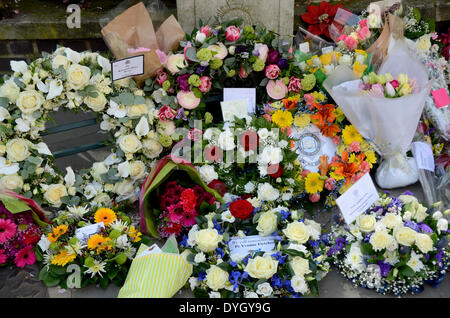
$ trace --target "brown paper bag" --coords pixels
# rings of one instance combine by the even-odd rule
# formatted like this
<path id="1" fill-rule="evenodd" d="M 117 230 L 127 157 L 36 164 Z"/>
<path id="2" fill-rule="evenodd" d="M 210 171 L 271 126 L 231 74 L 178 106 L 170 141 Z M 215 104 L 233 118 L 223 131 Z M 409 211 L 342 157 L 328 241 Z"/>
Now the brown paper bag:
<path id="1" fill-rule="evenodd" d="M 152 20 L 144 4 L 140 2 L 117 16 L 104 27 L 102 28 L 101 32 L 104 39 L 109 48 L 117 59 L 121 59 L 139 55 L 144 55 L 144 74 L 133 78 L 139 86 L 148 78 L 156 75 L 157 71 L 163 67 L 156 52 L 157 48 L 167 54 L 172 50 L 178 48 L 179 42 L 185 37 L 185 33 L 173 15 L 170 16 L 160 27 L 156 34 L 153 25 Z M 132 53 L 128 50 L 137 48 L 145 48 L 151 50 L 148 52 L 142 52 Z"/>
<path id="2" fill-rule="evenodd" d="M 385 24 L 382 32 L 378 38 L 366 51 L 372 55 L 372 60 L 371 62 L 374 67 L 375 72 L 377 72 L 388 53 L 391 34 L 395 40 L 403 37 L 403 23 L 402 19 L 396 16 L 389 14 L 385 19 Z"/>

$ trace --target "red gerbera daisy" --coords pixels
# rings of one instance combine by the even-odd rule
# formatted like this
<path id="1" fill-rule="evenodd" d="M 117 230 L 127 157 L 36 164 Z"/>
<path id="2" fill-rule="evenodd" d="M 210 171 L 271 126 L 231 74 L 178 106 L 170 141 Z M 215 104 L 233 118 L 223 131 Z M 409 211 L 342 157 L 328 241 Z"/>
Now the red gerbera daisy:
<path id="1" fill-rule="evenodd" d="M 343 7 L 343 4 L 332 5 L 325 1 L 321 1 L 320 5 L 308 5 L 307 12 L 301 16 L 304 21 L 309 24 L 308 31 L 314 34 L 319 36 L 323 34 L 330 38 L 330 36 L 328 28 L 332 23 L 338 9 Z"/>

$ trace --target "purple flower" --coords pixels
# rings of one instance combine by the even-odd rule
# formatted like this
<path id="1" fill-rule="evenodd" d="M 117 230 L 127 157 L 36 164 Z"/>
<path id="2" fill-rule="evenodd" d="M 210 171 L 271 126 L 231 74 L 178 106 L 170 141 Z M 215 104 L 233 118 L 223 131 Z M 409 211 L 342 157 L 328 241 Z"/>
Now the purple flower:
<path id="1" fill-rule="evenodd" d="M 181 90 L 182 89 L 184 91 L 190 91 L 190 86 L 188 82 L 190 75 L 191 74 L 187 73 L 182 75 L 181 74 L 178 78 L 177 76 L 177 82 Z"/>
<path id="2" fill-rule="evenodd" d="M 284 59 L 279 59 L 277 63 L 277 65 L 278 65 L 280 69 L 287 69 L 289 66 L 289 64 L 287 60 L 283 58 Z"/>
<path id="3" fill-rule="evenodd" d="M 387 277 L 389 274 L 391 266 L 389 263 L 385 263 L 381 261 L 378 261 L 378 264 L 380 268 L 380 273 L 382 277 Z"/>
<path id="4" fill-rule="evenodd" d="M 419 225 L 412 221 L 405 221 L 404 224 L 405 226 L 410 228 L 417 232 L 420 232 L 420 228 Z"/>
<path id="5" fill-rule="evenodd" d="M 196 71 L 197 74 L 201 75 L 206 71 L 206 67 L 204 66 L 200 66 L 202 65 L 198 66 L 197 70 Z"/>
<path id="6" fill-rule="evenodd" d="M 440 251 L 436 254 L 436 258 L 439 263 L 442 263 L 442 258 L 444 254 L 444 249 L 440 249 Z"/>
<path id="7" fill-rule="evenodd" d="M 179 108 L 178 110 L 175 118 L 178 119 L 182 118 L 182 119 L 186 121 L 187 119 L 187 118 L 184 112 L 184 108 Z"/>
<path id="8" fill-rule="evenodd" d="M 235 54 L 237 54 L 247 52 L 247 49 L 245 45 L 240 45 L 236 47 L 235 50 Z"/>
<path id="9" fill-rule="evenodd" d="M 428 234 L 433 233 L 433 230 L 427 225 L 423 223 L 419 223 L 418 225 L 421 231 L 424 233 Z"/>
<path id="10" fill-rule="evenodd" d="M 267 62 L 267 64 L 277 64 L 277 63 L 280 58 L 280 54 L 277 50 L 271 49 L 270 49 L 268 53 Z"/>
<path id="11" fill-rule="evenodd" d="M 414 196 L 414 193 L 413 193 L 408 190 L 407 190 L 402 194 L 405 195 L 409 195 Z"/>

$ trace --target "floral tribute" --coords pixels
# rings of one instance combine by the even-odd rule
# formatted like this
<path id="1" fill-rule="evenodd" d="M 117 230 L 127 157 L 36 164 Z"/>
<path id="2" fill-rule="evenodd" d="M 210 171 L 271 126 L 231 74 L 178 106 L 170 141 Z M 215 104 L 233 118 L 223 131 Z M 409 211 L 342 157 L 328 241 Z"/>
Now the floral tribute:
<path id="1" fill-rule="evenodd" d="M 439 203 L 428 209 L 421 204 L 410 192 L 396 197 L 384 193 L 377 203 L 369 210 L 357 218 L 355 222 L 349 225 L 339 224 L 333 227 L 330 240 L 330 248 L 327 253 L 331 261 L 344 276 L 357 285 L 375 290 L 379 293 L 401 295 L 409 292 L 414 294 L 422 291 L 425 283 L 429 283 L 433 286 L 437 286 L 443 279 L 447 271 L 449 260 L 448 244 L 447 240 L 448 232 L 448 221 L 444 215 L 449 211 L 443 213 L 438 210 Z"/>
<path id="2" fill-rule="evenodd" d="M 308 31 L 318 36 L 323 35 L 328 36 L 326 37 L 331 38 L 329 31 L 329 27 L 332 23 L 336 14 L 338 9 L 343 7 L 343 4 L 338 4 L 334 5 L 330 4 L 326 1 L 322 1 L 319 5 L 308 5 L 307 12 L 301 16 L 302 20 L 308 24 Z"/>
<path id="3" fill-rule="evenodd" d="M 318 295 L 318 281 L 324 277 L 329 269 L 325 254 L 327 235 L 322 235 L 320 224 L 304 218 L 301 211 L 290 210 L 282 206 L 271 208 L 249 199 L 228 195 L 230 200 L 221 210 L 200 217 L 200 221 L 190 231 L 181 243 L 185 248 L 184 254 L 194 266 L 193 274 L 189 281 L 190 287 L 196 297 L 209 297 L 213 298 L 228 297 L 252 298 L 277 297 L 301 297 Z M 272 241 L 270 248 L 264 250 L 252 249 L 246 254 L 233 251 L 233 240 L 255 239 L 255 234 L 257 239 L 268 239 Z"/>
<path id="4" fill-rule="evenodd" d="M 418 89 L 417 85 L 414 79 L 410 79 L 406 74 L 398 74 L 395 79 L 390 73 L 382 74 L 377 74 L 373 72 L 363 77 L 363 81 L 360 87 L 363 93 L 373 97 L 380 97 L 395 98 L 405 96 L 411 93 L 416 93 Z"/>
<path id="5" fill-rule="evenodd" d="M 41 263 L 42 267 L 39 277 L 46 286 L 60 286 L 64 288 L 78 288 L 93 284 L 99 284 L 104 289 L 112 282 L 118 286 L 122 286 L 126 278 L 130 264 L 142 239 L 142 234 L 136 228 L 126 214 L 116 208 L 112 209 L 103 207 L 92 209 L 86 206 L 69 206 L 66 211 L 60 211 L 58 216 L 53 221 L 53 225 L 41 237 L 38 245 L 35 249 L 37 260 Z M 77 278 L 71 279 L 74 270 L 81 275 Z"/>

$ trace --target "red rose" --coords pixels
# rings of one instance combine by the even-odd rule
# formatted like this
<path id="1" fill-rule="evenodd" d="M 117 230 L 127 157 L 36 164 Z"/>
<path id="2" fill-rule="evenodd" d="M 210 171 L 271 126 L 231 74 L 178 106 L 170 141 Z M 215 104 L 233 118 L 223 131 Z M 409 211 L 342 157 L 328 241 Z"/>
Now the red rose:
<path id="1" fill-rule="evenodd" d="M 274 165 L 269 165 L 267 169 L 270 177 L 275 178 L 281 177 L 284 171 L 281 165 L 280 164 L 276 164 Z"/>
<path id="2" fill-rule="evenodd" d="M 212 181 L 208 184 L 208 187 L 217 191 L 222 197 L 226 194 L 227 190 L 227 189 L 225 185 L 222 181 L 216 179 Z"/>
<path id="3" fill-rule="evenodd" d="M 247 130 L 241 135 L 240 140 L 241 145 L 243 146 L 245 151 L 253 150 L 253 151 L 257 149 L 259 142 L 259 137 L 257 133 L 251 130 Z"/>
<path id="4" fill-rule="evenodd" d="M 254 210 L 254 208 L 251 203 L 250 203 L 246 200 L 240 199 L 238 200 L 230 203 L 229 207 L 232 215 L 237 218 L 242 218 L 240 219 L 245 220 L 251 217 L 252 213 Z"/>

